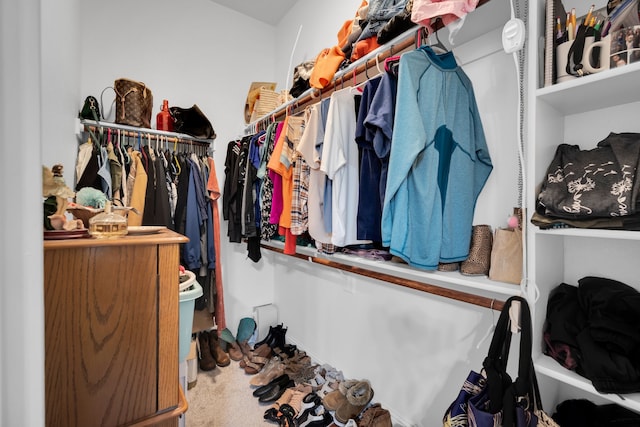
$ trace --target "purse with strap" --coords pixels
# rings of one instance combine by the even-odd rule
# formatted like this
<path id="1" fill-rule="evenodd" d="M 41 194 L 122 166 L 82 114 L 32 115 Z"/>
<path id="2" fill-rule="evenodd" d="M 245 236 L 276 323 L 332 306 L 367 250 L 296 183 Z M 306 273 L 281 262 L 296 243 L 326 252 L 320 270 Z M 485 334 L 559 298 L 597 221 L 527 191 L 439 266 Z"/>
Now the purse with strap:
<path id="1" fill-rule="evenodd" d="M 531 355 L 532 343 L 531 314 L 527 301 L 520 296 L 513 296 L 506 301 L 495 329 L 488 354 L 483 363 L 483 373 L 470 372 L 457 397 L 446 411 L 443 420 L 443 427 L 465 426 L 474 427 L 557 427 L 551 418 L 543 411 Z M 517 301 L 520 306 L 520 343 L 517 379 L 513 380 L 507 372 L 507 365 L 512 335 L 510 331 L 511 325 L 509 310 L 514 306 Z"/>
<path id="2" fill-rule="evenodd" d="M 151 91 L 144 83 L 124 78 L 121 78 L 114 81 L 114 90 L 116 94 L 116 112 L 115 123 L 139 127 L 151 128 L 150 124 L 153 105 L 153 96 Z"/>

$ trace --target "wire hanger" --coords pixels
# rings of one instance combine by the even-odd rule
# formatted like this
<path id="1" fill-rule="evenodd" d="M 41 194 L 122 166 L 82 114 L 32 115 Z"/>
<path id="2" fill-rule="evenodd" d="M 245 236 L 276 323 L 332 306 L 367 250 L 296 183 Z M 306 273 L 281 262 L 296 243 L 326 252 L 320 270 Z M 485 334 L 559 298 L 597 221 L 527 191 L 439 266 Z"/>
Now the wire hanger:
<path id="1" fill-rule="evenodd" d="M 491 302 L 491 306 L 490 308 L 492 316 L 492 323 L 489 328 L 485 334 L 480 340 L 476 346 L 478 350 L 481 346 L 488 338 L 492 336 L 495 330 L 496 326 L 496 324 L 494 306 L 495 299 L 494 298 Z"/>

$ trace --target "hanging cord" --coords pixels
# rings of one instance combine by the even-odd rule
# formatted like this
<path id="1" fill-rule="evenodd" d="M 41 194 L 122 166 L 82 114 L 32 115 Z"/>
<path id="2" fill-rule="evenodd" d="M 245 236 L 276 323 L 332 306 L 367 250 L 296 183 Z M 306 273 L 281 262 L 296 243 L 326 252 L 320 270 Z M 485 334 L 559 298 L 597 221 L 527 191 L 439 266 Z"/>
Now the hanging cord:
<path id="1" fill-rule="evenodd" d="M 286 79 L 285 82 L 285 88 L 288 87 L 291 76 L 290 74 L 293 67 L 293 59 L 294 55 L 301 33 L 302 29 L 302 25 L 300 25 L 291 53 L 290 58 L 289 66 Z M 288 89 L 285 89 L 287 94 L 287 99 L 288 97 Z"/>
<path id="2" fill-rule="evenodd" d="M 523 253 L 522 278 L 521 286 L 523 286 L 525 294 L 532 298 L 534 302 L 538 300 L 540 296 L 539 290 L 535 284 L 530 284 L 528 280 L 527 257 L 526 207 L 527 193 L 527 182 L 525 166 L 524 145 L 524 117 L 525 113 L 524 96 L 525 87 L 524 76 L 522 72 L 525 66 L 525 51 L 527 47 L 527 41 L 525 40 L 524 48 L 517 51 L 513 52 L 514 63 L 516 68 L 518 89 L 517 88 L 518 104 L 517 122 L 518 138 L 518 198 L 517 203 L 522 213 L 520 220 Z M 519 0 L 511 0 L 511 19 L 517 17 L 526 23 L 527 21 L 528 0 L 523 0 L 523 6 L 521 10 Z"/>

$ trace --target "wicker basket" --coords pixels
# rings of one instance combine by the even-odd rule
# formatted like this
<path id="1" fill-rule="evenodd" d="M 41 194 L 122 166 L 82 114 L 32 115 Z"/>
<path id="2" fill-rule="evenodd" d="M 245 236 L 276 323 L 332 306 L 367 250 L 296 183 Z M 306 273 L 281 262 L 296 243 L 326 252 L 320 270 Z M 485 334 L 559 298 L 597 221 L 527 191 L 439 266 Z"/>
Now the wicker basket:
<path id="1" fill-rule="evenodd" d="M 259 95 L 255 103 L 251 118 L 251 122 L 252 122 L 262 117 L 267 115 L 279 107 L 282 103 L 281 95 L 273 90 L 261 86 Z"/>

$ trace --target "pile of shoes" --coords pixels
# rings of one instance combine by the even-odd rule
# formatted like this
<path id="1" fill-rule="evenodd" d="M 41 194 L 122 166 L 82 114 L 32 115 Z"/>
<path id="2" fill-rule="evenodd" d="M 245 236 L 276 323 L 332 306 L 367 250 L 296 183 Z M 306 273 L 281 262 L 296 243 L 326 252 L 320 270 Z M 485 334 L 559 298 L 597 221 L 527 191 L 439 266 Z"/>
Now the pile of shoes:
<path id="1" fill-rule="evenodd" d="M 309 356 L 294 345 L 286 344 L 285 339 L 287 329 L 282 324 L 269 327 L 269 333 L 264 339 L 254 345 L 254 349 L 244 356 L 240 364 L 248 374 L 253 374 L 249 384 L 254 387 L 253 394 L 261 403 L 274 402 L 264 413 L 264 419 L 276 423 L 281 426 L 310 427 L 326 427 L 336 425 L 371 427 L 391 427 L 391 414 L 378 403 L 372 403 L 374 392 L 368 380 L 345 380 L 342 372 L 327 364 L 320 365 L 314 364 Z"/>
<path id="2" fill-rule="evenodd" d="M 391 414 L 378 403 L 372 403 L 374 392 L 368 380 L 345 379 L 342 372 L 327 364 L 314 364 L 310 356 L 293 345 L 285 343 L 287 328 L 282 325 L 270 326 L 267 336 L 251 348 L 249 341 L 255 332 L 256 324 L 252 318 L 242 318 L 235 337 L 228 328 L 221 331 L 203 331 L 198 334 L 199 366 L 202 371 L 210 371 L 219 366 L 229 366 L 233 359 L 250 376 L 250 386 L 254 388 L 252 394 L 262 403 L 272 403 L 264 413 L 264 419 L 288 427 L 327 427 L 337 425 L 351 427 L 391 427 Z"/>

